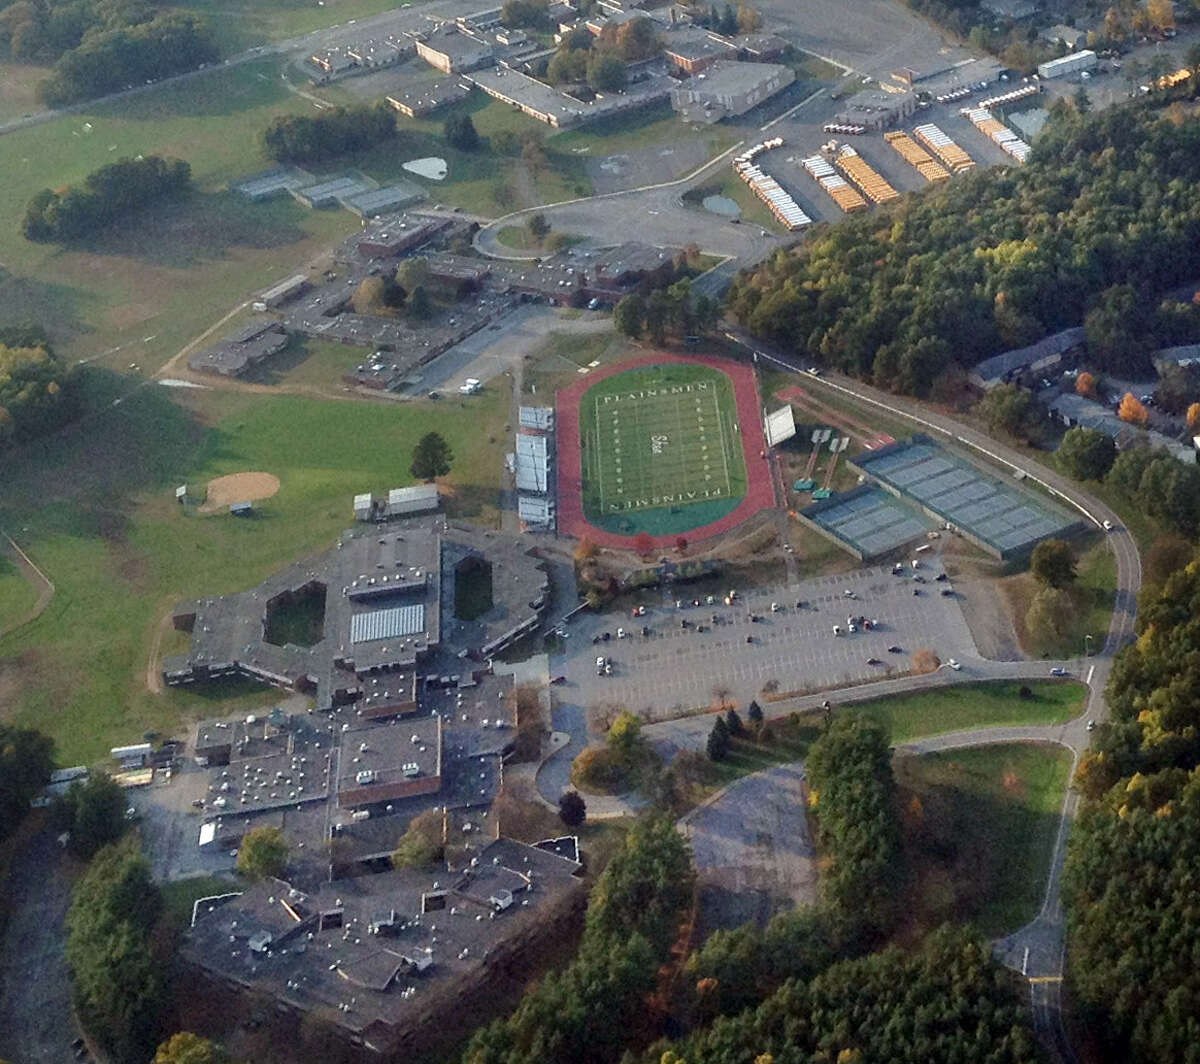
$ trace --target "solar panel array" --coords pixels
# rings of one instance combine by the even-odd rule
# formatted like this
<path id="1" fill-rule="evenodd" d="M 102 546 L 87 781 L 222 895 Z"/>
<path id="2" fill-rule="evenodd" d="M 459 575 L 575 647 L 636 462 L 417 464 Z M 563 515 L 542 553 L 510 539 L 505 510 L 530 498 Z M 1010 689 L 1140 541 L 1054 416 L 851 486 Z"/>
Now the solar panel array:
<path id="1" fill-rule="evenodd" d="M 352 644 L 414 635 L 424 633 L 424 604 L 416 604 L 370 611 L 351 616 L 350 637 Z"/>
<path id="2" fill-rule="evenodd" d="M 932 523 L 905 503 L 877 487 L 869 486 L 854 492 L 831 505 L 815 506 L 802 511 L 804 516 L 850 546 L 864 561 L 885 554 L 925 535 L 930 529 Z"/>
<path id="3" fill-rule="evenodd" d="M 895 488 L 927 509 L 994 548 L 1004 556 L 1021 552 L 1042 539 L 1067 532 L 1075 522 L 1074 518 L 1058 506 L 988 474 L 930 442 L 897 445 L 877 454 L 859 456 L 854 463 L 872 477 Z"/>

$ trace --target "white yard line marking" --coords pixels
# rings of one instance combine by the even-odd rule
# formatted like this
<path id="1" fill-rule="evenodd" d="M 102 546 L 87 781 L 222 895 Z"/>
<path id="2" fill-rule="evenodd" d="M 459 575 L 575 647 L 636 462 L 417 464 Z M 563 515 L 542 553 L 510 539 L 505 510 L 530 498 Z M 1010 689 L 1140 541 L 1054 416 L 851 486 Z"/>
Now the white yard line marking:
<path id="1" fill-rule="evenodd" d="M 725 446 L 725 439 L 723 422 L 720 409 L 720 404 L 715 391 L 712 396 L 719 431 L 718 434 L 720 440 L 725 479 L 725 496 L 731 495 L 731 484 L 729 474 L 727 449 Z"/>

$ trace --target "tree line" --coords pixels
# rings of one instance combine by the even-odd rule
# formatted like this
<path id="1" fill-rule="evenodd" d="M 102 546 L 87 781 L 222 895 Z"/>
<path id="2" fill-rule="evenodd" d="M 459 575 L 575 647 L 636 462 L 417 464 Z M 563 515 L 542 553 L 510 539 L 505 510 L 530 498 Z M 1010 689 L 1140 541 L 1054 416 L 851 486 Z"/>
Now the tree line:
<path id="1" fill-rule="evenodd" d="M 1070 429 L 1064 435 L 1056 454 L 1060 469 L 1078 480 L 1101 480 L 1121 494 L 1139 512 L 1159 522 L 1168 531 L 1193 540 L 1200 535 L 1200 466 L 1182 461 L 1163 449 L 1146 446 L 1131 446 L 1118 454 L 1114 441 L 1102 431 L 1080 426 Z"/>
<path id="2" fill-rule="evenodd" d="M 1200 864 L 1200 612 L 1200 567 L 1192 546 L 1179 539 L 1166 551 L 1161 540 L 1146 558 L 1146 582 L 1136 624 L 1137 640 L 1117 654 L 1106 693 L 1112 719 L 1098 727 L 1092 748 L 1083 758 L 1075 780 L 1084 800 L 1070 839 L 1063 885 L 1068 918 L 1068 973 L 1087 1028 L 1099 1033 L 1108 1057 L 1138 1064 L 1164 1060 L 1196 1061 L 1195 1019 L 1200 1013 L 1200 974 L 1192 960 L 1200 951 L 1200 923 L 1195 910 L 1195 881 Z"/>
<path id="3" fill-rule="evenodd" d="M 1200 203 L 1190 192 L 1200 178 L 1200 122 L 1173 122 L 1124 106 L 1086 117 L 1061 109 L 1024 167 L 989 169 L 903 199 L 894 207 L 857 216 L 818 230 L 801 247 L 777 252 L 757 268 L 739 276 L 729 292 L 728 309 L 749 331 L 807 359 L 819 360 L 884 388 L 924 396 L 955 366 L 966 368 L 1000 351 L 1027 345 L 1045 335 L 1082 322 L 1089 313 L 1133 291 L 1152 307 L 1166 290 L 1200 272 Z M 1136 379 L 1148 366 L 1145 350 L 1100 351 L 1096 368 Z"/>
<path id="4" fill-rule="evenodd" d="M 79 45 L 62 53 L 49 76 L 38 87 L 39 98 L 48 106 L 57 107 L 187 72 L 218 60 L 219 52 L 207 21 L 192 14 L 172 12 L 155 15 L 144 21 L 90 30 L 82 35 Z"/>
<path id="5" fill-rule="evenodd" d="M 80 186 L 68 186 L 58 190 L 44 189 L 37 193 L 28 204 L 22 227 L 25 238 L 37 242 L 70 242 L 106 226 L 127 214 L 161 200 L 180 196 L 189 190 L 191 181 L 189 164 L 181 160 L 151 155 L 137 158 L 124 158 L 90 173 Z"/>
<path id="6" fill-rule="evenodd" d="M 262 135 L 264 149 L 271 158 L 280 162 L 303 163 L 317 162 L 335 156 L 371 147 L 395 135 L 396 131 L 395 114 L 385 102 L 375 104 L 325 109 L 314 115 L 281 115 L 273 119 Z"/>

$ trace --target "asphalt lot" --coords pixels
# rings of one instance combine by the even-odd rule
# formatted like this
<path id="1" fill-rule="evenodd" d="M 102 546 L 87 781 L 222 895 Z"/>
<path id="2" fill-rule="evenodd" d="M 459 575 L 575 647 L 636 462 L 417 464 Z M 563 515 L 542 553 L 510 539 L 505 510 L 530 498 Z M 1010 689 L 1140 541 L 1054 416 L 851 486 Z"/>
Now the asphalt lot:
<path id="1" fill-rule="evenodd" d="M 65 917 L 70 903 L 71 883 L 66 870 L 67 859 L 48 828 L 15 856 L 5 886 L 11 911 L 0 949 L 0 1056 L 17 1064 L 62 1064 L 72 1059 L 70 1044 L 77 1034 L 71 1012 L 69 976 L 65 960 Z"/>
<path id="2" fill-rule="evenodd" d="M 714 589 L 714 605 L 707 605 L 707 594 L 685 587 L 663 591 L 642 617 L 584 614 L 570 624 L 567 654 L 551 659 L 551 673 L 566 677 L 556 688 L 558 702 L 586 707 L 612 703 L 647 712 L 650 720 L 668 719 L 712 703 L 715 691 L 724 690 L 743 706 L 762 692 L 764 684 L 774 681 L 780 691 L 832 688 L 909 670 L 915 649 L 932 648 L 942 660 L 978 658 L 957 597 L 943 597 L 935 577 L 944 570 L 934 552 L 923 557 L 920 584 L 909 573 L 895 577 L 889 567 L 872 566 L 849 574 L 816 578 L 799 584 L 751 592 L 725 607 Z M 846 628 L 849 614 L 879 621 L 879 629 L 850 634 Z M 613 675 L 597 676 L 596 657 L 612 658 Z M 596 646 L 594 637 L 608 631 L 611 640 Z M 618 626 L 633 634 L 626 639 L 615 638 Z M 888 653 L 889 645 L 901 646 L 903 653 Z M 772 601 L 781 605 L 778 614 L 770 611 Z M 835 623 L 844 631 L 840 637 L 832 633 Z M 648 637 L 640 635 L 642 624 L 651 630 Z M 690 605 L 699 594 L 701 607 Z"/>
<path id="3" fill-rule="evenodd" d="M 485 382 L 507 372 L 517 372 L 525 356 L 537 349 L 550 334 L 558 332 L 584 335 L 611 331 L 611 317 L 603 312 L 585 312 L 578 318 L 563 318 L 556 309 L 542 305 L 527 304 L 517 308 L 443 353 L 422 368 L 420 382 L 411 390 L 412 394 L 423 394 L 431 388 L 453 393 L 469 376 Z"/>
<path id="4" fill-rule="evenodd" d="M 777 912 L 815 902 L 817 890 L 816 856 L 805 813 L 804 770 L 799 764 L 789 764 L 754 774 L 735 783 L 714 801 L 697 808 L 680 821 L 680 828 L 691 843 L 700 886 L 702 931 L 707 933 L 718 928 L 733 928 L 753 919 L 761 925 Z"/>

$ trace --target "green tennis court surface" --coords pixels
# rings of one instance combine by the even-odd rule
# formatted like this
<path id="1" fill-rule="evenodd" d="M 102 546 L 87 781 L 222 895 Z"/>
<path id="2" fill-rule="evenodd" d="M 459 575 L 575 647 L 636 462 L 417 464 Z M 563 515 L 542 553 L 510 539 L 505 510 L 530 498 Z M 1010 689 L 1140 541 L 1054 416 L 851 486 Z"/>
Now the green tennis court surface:
<path id="1" fill-rule="evenodd" d="M 727 375 L 705 366 L 664 364 L 627 371 L 598 383 L 584 394 L 579 414 L 583 449 L 583 493 L 585 514 L 600 526 L 613 531 L 663 534 L 695 528 L 729 513 L 746 493 L 746 473 L 732 384 Z"/>

